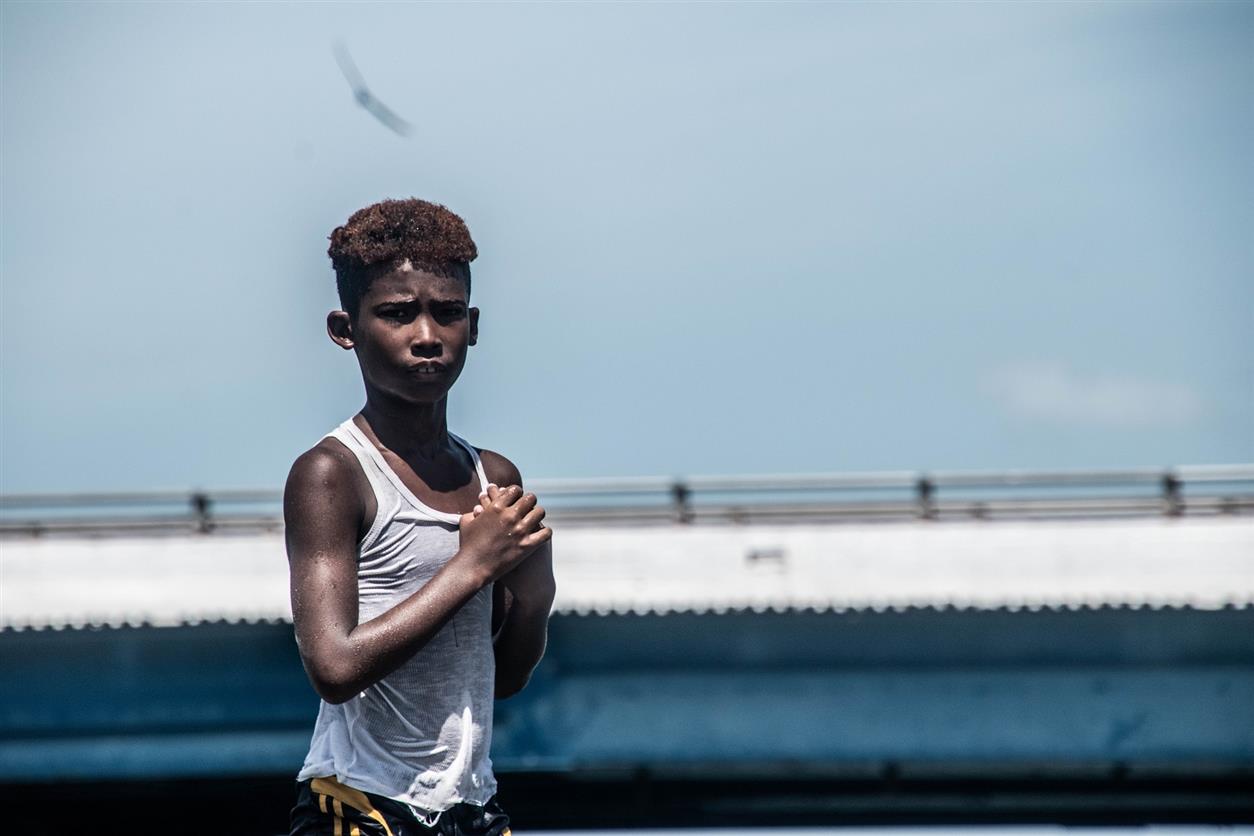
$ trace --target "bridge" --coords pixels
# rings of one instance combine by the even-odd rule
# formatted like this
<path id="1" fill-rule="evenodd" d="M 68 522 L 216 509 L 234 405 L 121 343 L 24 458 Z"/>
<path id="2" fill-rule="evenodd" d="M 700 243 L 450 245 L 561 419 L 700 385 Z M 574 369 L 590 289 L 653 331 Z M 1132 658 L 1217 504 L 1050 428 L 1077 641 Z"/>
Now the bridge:
<path id="1" fill-rule="evenodd" d="M 860 821 L 1227 821 L 1250 818 L 1254 786 L 1254 465 L 1084 472 L 896 473 L 538 482 L 532 486 L 551 510 L 559 590 L 547 656 L 525 693 L 499 704 L 492 756 L 517 813 L 538 825 L 821 823 Z M 317 705 L 292 641 L 278 495 L 272 492 L 0 497 L 0 657 L 7 683 L 0 691 L 0 790 L 32 797 L 136 795 L 156 785 L 283 809 L 306 745 Z"/>

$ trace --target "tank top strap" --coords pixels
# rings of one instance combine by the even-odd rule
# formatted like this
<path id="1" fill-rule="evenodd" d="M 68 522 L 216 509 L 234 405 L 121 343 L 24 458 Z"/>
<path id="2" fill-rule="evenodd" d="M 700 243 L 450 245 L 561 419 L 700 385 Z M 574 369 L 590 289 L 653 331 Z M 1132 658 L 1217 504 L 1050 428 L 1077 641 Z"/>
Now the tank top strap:
<path id="1" fill-rule="evenodd" d="M 395 491 L 378 467 L 368 450 L 364 448 L 359 432 L 349 419 L 327 434 L 324 438 L 334 438 L 346 447 L 354 456 L 367 479 L 381 508 L 383 501 L 391 496 Z"/>
<path id="2" fill-rule="evenodd" d="M 375 498 L 376 506 L 375 516 L 366 534 L 360 539 L 359 546 L 364 549 L 373 546 L 382 526 L 391 515 L 390 509 L 395 507 L 400 498 L 377 467 L 361 444 L 357 436 L 350 431 L 347 425 L 351 423 L 351 419 L 327 434 L 324 438 L 332 438 L 339 442 L 352 453 L 367 481 Z"/>
<path id="3" fill-rule="evenodd" d="M 482 492 L 486 492 L 489 482 L 482 464 L 478 451 L 471 445 L 459 436 L 449 432 L 449 437 L 462 446 L 468 453 L 472 459 L 476 473 L 480 482 L 480 488 Z"/>

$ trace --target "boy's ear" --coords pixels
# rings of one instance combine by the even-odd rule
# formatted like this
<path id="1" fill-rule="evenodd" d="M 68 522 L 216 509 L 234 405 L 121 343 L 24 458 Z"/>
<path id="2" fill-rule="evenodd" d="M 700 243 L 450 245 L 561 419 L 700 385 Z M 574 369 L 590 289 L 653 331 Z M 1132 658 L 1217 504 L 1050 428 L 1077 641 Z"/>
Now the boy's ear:
<path id="1" fill-rule="evenodd" d="M 470 326 L 469 345 L 473 346 L 477 344 L 478 334 L 479 309 L 476 307 L 472 307 L 468 310 Z"/>
<path id="2" fill-rule="evenodd" d="M 352 323 L 349 314 L 341 309 L 329 313 L 327 317 L 327 331 L 332 341 L 345 350 L 352 350 L 355 345 L 352 332 Z"/>

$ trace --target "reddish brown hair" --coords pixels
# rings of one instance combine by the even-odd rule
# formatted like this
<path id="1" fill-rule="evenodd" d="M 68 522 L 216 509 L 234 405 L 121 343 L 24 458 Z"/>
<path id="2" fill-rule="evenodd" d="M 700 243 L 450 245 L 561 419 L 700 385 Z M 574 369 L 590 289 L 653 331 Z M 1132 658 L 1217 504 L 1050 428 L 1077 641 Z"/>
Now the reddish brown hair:
<path id="1" fill-rule="evenodd" d="M 477 249 L 462 218 L 442 205 L 413 198 L 406 200 L 385 200 L 355 212 L 344 225 L 331 232 L 328 252 L 335 272 L 341 306 L 354 318 L 357 314 L 361 299 L 374 278 L 408 260 L 416 267 L 433 273 L 464 278 L 469 293 L 470 277 L 469 262 L 477 258 Z"/>

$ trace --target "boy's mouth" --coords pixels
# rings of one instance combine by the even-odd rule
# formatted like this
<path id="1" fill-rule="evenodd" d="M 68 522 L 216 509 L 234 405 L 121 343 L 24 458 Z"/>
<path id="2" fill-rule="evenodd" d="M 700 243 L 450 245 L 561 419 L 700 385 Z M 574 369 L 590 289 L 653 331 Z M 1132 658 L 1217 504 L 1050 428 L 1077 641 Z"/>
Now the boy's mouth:
<path id="1" fill-rule="evenodd" d="M 436 376 L 444 373 L 446 369 L 443 364 L 436 362 L 426 362 L 409 366 L 410 373 L 420 377 Z"/>

